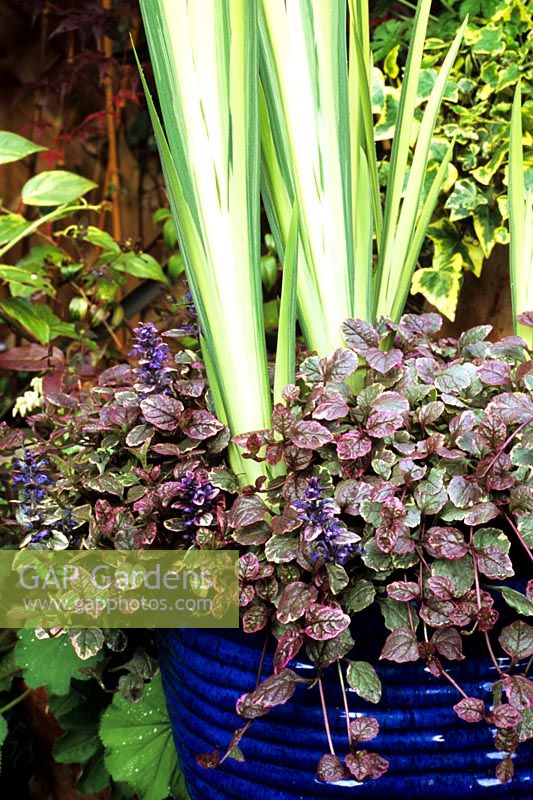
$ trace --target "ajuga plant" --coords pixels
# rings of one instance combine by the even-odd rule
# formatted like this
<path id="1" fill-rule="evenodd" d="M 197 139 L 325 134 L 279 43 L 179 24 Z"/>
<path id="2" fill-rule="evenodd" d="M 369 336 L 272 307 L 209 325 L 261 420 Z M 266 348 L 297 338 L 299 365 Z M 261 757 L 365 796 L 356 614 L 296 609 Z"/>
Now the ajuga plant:
<path id="1" fill-rule="evenodd" d="M 297 365 L 294 383 L 285 387 L 266 428 L 233 438 L 247 460 L 282 469 L 274 479 L 240 491 L 236 477 L 228 467 L 229 430 L 210 412 L 203 365 L 192 351 L 181 350 L 173 358 L 150 323 L 137 329 L 132 368 L 121 364 L 104 371 L 92 391 L 79 388 L 30 417 L 23 458 L 13 462 L 11 495 L 18 514 L 2 524 L 4 540 L 37 549 L 63 547 L 240 549 L 240 589 L 243 631 L 272 633 L 275 641 L 274 673 L 236 701 L 244 726 L 233 735 L 227 754 L 199 754 L 200 763 L 214 767 L 239 747 L 246 753 L 244 732 L 271 708 L 290 699 L 302 679 L 290 666 L 294 658 L 310 660 L 320 683 L 324 670 L 334 664 L 342 686 L 348 684 L 361 699 L 375 703 L 382 697 L 378 671 L 367 659 L 364 639 L 351 638 L 360 613 L 374 604 L 383 616 L 381 659 L 399 663 L 421 662 L 437 680 L 449 682 L 456 694 L 453 707 L 465 724 L 486 724 L 495 730 L 495 749 L 502 753 L 496 776 L 505 783 L 513 777 L 513 754 L 533 733 L 533 689 L 527 673 L 533 650 L 531 569 L 533 541 L 533 358 L 523 338 L 515 335 L 496 342 L 487 341 L 490 325 L 469 329 L 458 340 L 439 338 L 440 316 L 405 314 L 397 324 L 383 319 L 376 325 L 352 318 L 343 324 L 344 347 L 325 357 L 310 355 Z M 377 778 L 387 770 L 387 761 L 364 744 L 378 735 L 377 720 L 367 715 L 350 722 L 343 751 L 325 754 L 317 768 L 320 780 Z M 483 693 L 474 697 L 449 665 L 486 656 L 489 667 Z M 138 353 L 145 339 L 159 358 L 160 385 L 145 380 L 145 353 Z M 351 378 L 358 370 L 364 377 L 361 390 L 351 389 Z M 531 326 L 531 316 L 523 314 L 522 325 Z M 6 455 L 9 435 L 0 444 Z"/>

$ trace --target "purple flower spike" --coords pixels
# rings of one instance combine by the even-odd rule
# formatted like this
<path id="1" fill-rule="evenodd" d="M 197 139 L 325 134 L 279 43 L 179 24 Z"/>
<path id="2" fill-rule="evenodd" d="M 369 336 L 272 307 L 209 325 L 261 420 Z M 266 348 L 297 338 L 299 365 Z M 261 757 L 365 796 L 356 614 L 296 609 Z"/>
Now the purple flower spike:
<path id="1" fill-rule="evenodd" d="M 350 537 L 343 525 L 336 517 L 338 510 L 333 500 L 323 496 L 323 490 L 319 478 L 312 477 L 307 480 L 308 485 L 305 491 L 305 500 L 296 500 L 291 504 L 297 511 L 300 518 L 305 524 L 304 531 L 304 538 L 314 543 L 314 548 L 311 554 L 311 559 L 313 563 L 320 560 L 344 564 L 347 559 L 354 555 L 356 549 L 351 541 L 347 541 Z"/>
<path id="2" fill-rule="evenodd" d="M 150 322 L 142 322 L 134 329 L 135 339 L 134 344 L 129 354 L 131 356 L 136 356 L 138 360 L 138 365 L 135 371 L 137 378 L 138 384 L 142 392 L 157 390 L 162 391 L 168 390 L 168 386 L 170 382 L 170 374 L 168 370 L 170 362 L 170 353 L 167 344 L 163 342 L 160 333 L 154 324 Z"/>
<path id="3" fill-rule="evenodd" d="M 171 506 L 180 510 L 183 518 L 185 535 L 192 539 L 198 527 L 206 527 L 211 525 L 216 515 L 217 498 L 220 490 L 212 485 L 205 470 L 187 470 L 185 474 L 179 481 L 180 487 L 178 498 Z"/>

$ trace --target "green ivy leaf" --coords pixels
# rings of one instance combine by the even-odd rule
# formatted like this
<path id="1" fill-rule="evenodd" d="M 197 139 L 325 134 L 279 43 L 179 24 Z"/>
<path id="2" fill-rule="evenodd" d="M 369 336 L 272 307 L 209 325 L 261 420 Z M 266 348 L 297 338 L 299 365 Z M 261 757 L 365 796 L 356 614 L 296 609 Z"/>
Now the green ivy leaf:
<path id="1" fill-rule="evenodd" d="M 34 337 L 43 345 L 48 344 L 51 338 L 51 334 L 50 327 L 42 317 L 39 310 L 39 306 L 33 304 L 28 300 L 21 298 L 10 298 L 5 300 L 0 301 L 0 312 L 3 316 L 13 320 Z"/>
<path id="2" fill-rule="evenodd" d="M 58 206 L 71 203 L 84 195 L 92 189 L 97 188 L 97 184 L 90 180 L 71 172 L 59 170 L 55 171 L 45 171 L 34 176 L 27 181 L 22 190 L 22 202 L 27 205 L 36 206 Z"/>
<path id="3" fill-rule="evenodd" d="M 105 763 L 113 779 L 129 783 L 144 800 L 164 800 L 170 794 L 177 800 L 186 800 L 187 794 L 176 756 L 160 678 L 158 675 L 145 690 L 141 700 L 133 705 L 115 692 L 112 703 L 103 715 L 99 734 L 106 749 Z"/>
<path id="4" fill-rule="evenodd" d="M 76 655 L 67 636 L 61 636 L 45 639 L 37 639 L 33 630 L 29 629 L 24 629 L 19 632 L 19 640 L 14 648 L 16 664 L 23 669 L 23 676 L 26 683 L 33 688 L 43 687 L 52 694 L 63 695 L 69 691 L 71 679 L 85 680 L 89 677 L 81 672 L 81 668 L 89 668 L 97 664 L 101 657 L 96 656 L 83 661 Z"/>
<path id="5" fill-rule="evenodd" d="M 463 219 L 469 216 L 480 206 L 486 205 L 488 201 L 484 193 L 478 190 L 476 185 L 473 180 L 466 178 L 456 181 L 453 191 L 445 203 L 445 208 L 451 209 L 450 219 L 452 222 L 458 220 Z"/>
<path id="6" fill-rule="evenodd" d="M 5 164 L 14 162 L 22 159 L 34 153 L 38 152 L 45 151 L 47 148 L 30 141 L 24 137 L 14 133 L 6 131 L 0 131 L 0 164 Z"/>

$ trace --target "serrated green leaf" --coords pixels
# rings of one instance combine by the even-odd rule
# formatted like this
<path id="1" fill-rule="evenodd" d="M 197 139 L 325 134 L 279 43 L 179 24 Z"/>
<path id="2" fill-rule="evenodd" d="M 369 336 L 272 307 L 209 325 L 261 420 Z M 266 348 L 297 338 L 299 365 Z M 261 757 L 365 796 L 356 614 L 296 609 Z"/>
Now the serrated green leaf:
<path id="1" fill-rule="evenodd" d="M 36 206 L 58 206 L 71 203 L 84 195 L 92 189 L 97 188 L 97 184 L 90 180 L 71 172 L 58 170 L 39 173 L 28 180 L 22 190 L 22 202 L 27 205 Z"/>
<path id="2" fill-rule="evenodd" d="M 83 668 L 90 668 L 98 663 L 100 656 L 96 656 L 83 661 L 76 655 L 67 636 L 59 636 L 46 639 L 37 639 L 33 630 L 24 629 L 19 632 L 19 640 L 14 648 L 16 664 L 23 669 L 23 676 L 26 683 L 32 688 L 43 687 L 52 694 L 61 695 L 66 694 L 69 690 L 71 679 L 86 680 L 87 676 L 80 671 Z"/>
<path id="3" fill-rule="evenodd" d="M 187 794 L 178 763 L 161 683 L 161 679 L 159 675 L 145 689 L 142 697 L 138 703 L 131 703 L 115 692 L 112 703 L 103 715 L 100 730 L 101 739 L 106 749 L 105 764 L 114 780 L 129 783 L 144 800 L 164 800 L 170 794 L 177 800 L 186 800 Z"/>

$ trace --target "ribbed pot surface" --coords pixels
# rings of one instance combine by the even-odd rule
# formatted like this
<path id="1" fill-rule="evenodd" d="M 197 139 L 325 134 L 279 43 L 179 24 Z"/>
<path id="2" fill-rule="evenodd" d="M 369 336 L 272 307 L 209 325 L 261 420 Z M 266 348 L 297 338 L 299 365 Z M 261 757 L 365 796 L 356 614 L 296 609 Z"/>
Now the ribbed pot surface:
<path id="1" fill-rule="evenodd" d="M 361 700 L 351 691 L 347 694 L 351 714 L 373 715 L 381 725 L 378 738 L 362 746 L 378 752 L 390 761 L 389 772 L 380 779 L 362 783 L 347 779 L 334 785 L 317 782 L 315 769 L 321 756 L 328 752 L 318 691 L 299 687 L 291 700 L 253 723 L 240 744 L 246 759 L 243 763 L 229 759 L 217 770 L 198 767 L 195 755 L 216 750 L 224 753 L 234 731 L 244 723 L 235 713 L 235 701 L 242 693 L 254 689 L 264 638 L 260 635 L 248 636 L 233 630 L 161 630 L 159 645 L 164 687 L 175 740 L 191 800 L 339 800 L 346 798 L 463 798 L 533 798 L 533 748 L 530 742 L 520 747 L 514 759 L 517 775 L 509 784 L 500 785 L 493 773 L 501 754 L 496 752 L 488 725 L 461 722 L 452 709 L 460 697 L 447 681 L 434 679 L 420 664 L 394 665 L 363 655 L 360 647 L 353 657 L 374 662 L 383 685 L 382 702 L 376 706 Z M 470 660 L 452 665 L 448 671 L 469 695 L 481 696 L 490 702 L 490 686 L 496 672 L 491 662 Z M 326 670 L 324 686 L 334 744 L 341 758 L 346 752 L 345 716 L 336 669 Z M 310 668 L 303 658 L 289 665 L 302 675 L 310 675 Z M 272 653 L 267 654 L 262 677 L 271 673 Z"/>

